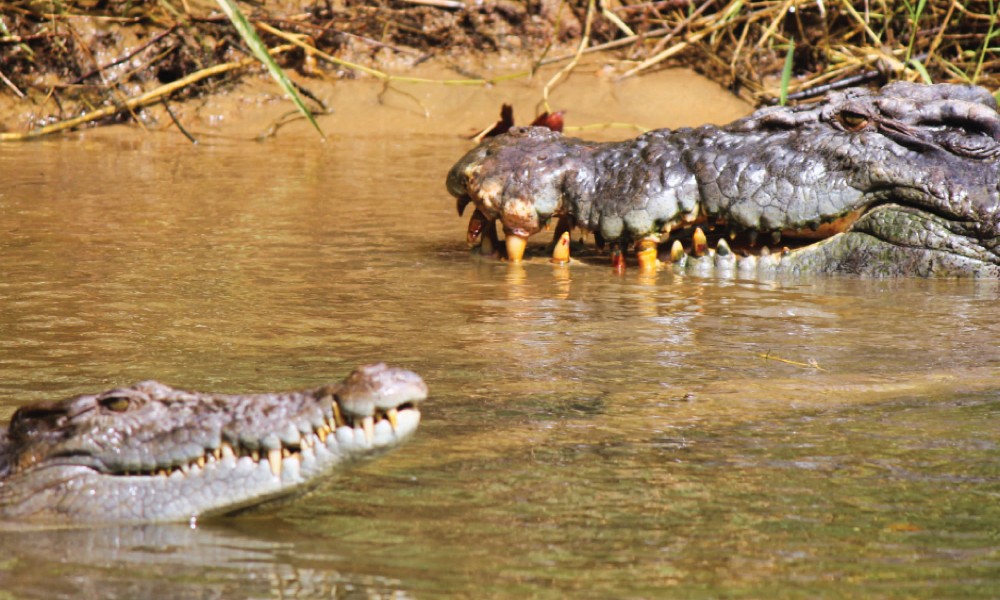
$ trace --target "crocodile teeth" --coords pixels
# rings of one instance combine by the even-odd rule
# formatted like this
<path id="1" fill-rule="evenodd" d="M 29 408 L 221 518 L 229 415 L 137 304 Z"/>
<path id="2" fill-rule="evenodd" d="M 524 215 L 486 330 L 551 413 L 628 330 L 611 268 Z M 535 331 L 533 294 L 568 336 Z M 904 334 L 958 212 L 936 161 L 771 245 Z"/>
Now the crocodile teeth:
<path id="1" fill-rule="evenodd" d="M 505 237 L 505 243 L 507 251 L 508 259 L 511 262 L 522 262 L 527 240 L 527 238 L 516 234 L 508 233 Z"/>
<path id="2" fill-rule="evenodd" d="M 681 261 L 685 256 L 684 250 L 682 245 L 679 240 L 675 240 L 671 247 L 670 257 L 672 262 L 676 263 Z"/>
<path id="3" fill-rule="evenodd" d="M 566 231 L 562 233 L 553 250 L 551 261 L 556 264 L 563 264 L 569 262 L 570 258 L 570 233 Z"/>
<path id="4" fill-rule="evenodd" d="M 640 269 L 644 271 L 655 271 L 657 264 L 657 241 L 652 239 L 647 239 L 639 242 L 639 248 L 637 255 Z"/>
<path id="5" fill-rule="evenodd" d="M 363 419 L 362 424 L 366 441 L 369 445 L 372 443 L 374 436 L 374 419 L 371 415 Z"/>
<path id="6" fill-rule="evenodd" d="M 325 445 L 327 436 L 332 432 L 331 428 L 325 424 L 316 430 L 316 434 L 321 442 Z"/>
<path id="7" fill-rule="evenodd" d="M 270 467 L 270 469 L 273 475 L 280 478 L 282 470 L 282 451 L 280 448 L 268 451 L 267 457 Z"/>
<path id="8" fill-rule="evenodd" d="M 727 256 L 732 253 L 730 248 L 728 244 L 724 239 L 720 239 L 717 245 L 716 251 L 719 256 Z"/>
<path id="9" fill-rule="evenodd" d="M 699 227 L 694 230 L 692 237 L 692 254 L 697 257 L 704 256 L 707 252 L 708 247 L 707 244 L 707 238 L 703 230 Z"/>
<path id="10" fill-rule="evenodd" d="M 221 458 L 235 458 L 236 454 L 234 449 L 230 443 L 223 442 L 220 449 L 220 454 Z"/>
<path id="11" fill-rule="evenodd" d="M 197 457 L 196 462 L 197 466 L 204 468 L 206 463 L 206 459 L 205 456 L 202 456 L 198 458 Z"/>
<path id="12" fill-rule="evenodd" d="M 338 403 L 335 400 L 332 404 L 332 407 L 334 419 L 334 424 L 330 429 L 336 429 L 336 428 L 345 424 L 345 420 L 343 416 Z"/>
<path id="13" fill-rule="evenodd" d="M 398 427 L 398 410 L 395 408 L 391 408 L 386 411 L 386 417 L 390 424 L 393 430 L 396 431 Z"/>

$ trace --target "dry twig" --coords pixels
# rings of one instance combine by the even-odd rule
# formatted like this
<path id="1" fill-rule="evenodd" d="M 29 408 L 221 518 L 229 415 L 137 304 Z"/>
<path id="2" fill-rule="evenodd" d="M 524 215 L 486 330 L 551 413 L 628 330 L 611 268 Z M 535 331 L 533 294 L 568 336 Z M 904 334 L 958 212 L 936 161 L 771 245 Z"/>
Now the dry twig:
<path id="1" fill-rule="evenodd" d="M 68 119 L 23 133 L 0 133 L 0 142 L 22 141 L 72 129 L 81 125 L 112 116 L 124 110 L 132 111 L 155 103 L 177 91 L 207 78 L 249 66 L 257 63 L 255 58 L 248 58 L 243 60 L 219 64 L 201 70 L 188 76 L 126 100 L 120 104 L 109 105 L 89 112 L 74 118 Z M 273 56 L 292 50 L 293 45 L 284 45 L 269 50 Z"/>

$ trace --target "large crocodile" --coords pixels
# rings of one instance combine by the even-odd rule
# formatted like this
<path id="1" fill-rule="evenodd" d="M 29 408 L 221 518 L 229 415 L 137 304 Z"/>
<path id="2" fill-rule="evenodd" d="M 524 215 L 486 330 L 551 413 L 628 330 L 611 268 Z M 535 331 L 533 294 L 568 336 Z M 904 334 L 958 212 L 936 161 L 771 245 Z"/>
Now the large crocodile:
<path id="1" fill-rule="evenodd" d="M 56 402 L 25 406 L 15 411 L 8 430 L 0 433 L 0 519 L 19 522 L 137 522 L 190 520 L 199 516 L 231 512 L 297 491 L 345 460 L 394 445 L 414 432 L 421 416 L 416 405 L 427 396 L 427 387 L 417 374 L 378 363 L 357 368 L 343 382 L 305 391 L 274 394 L 228 395 L 185 392 L 151 380 L 94 395 L 83 395 Z"/>
<path id="2" fill-rule="evenodd" d="M 753 276 L 771 273 L 846 273 L 870 276 L 955 276 L 1000 277 L 1000 120 L 996 101 L 986 89 L 970 86 L 896 83 L 875 91 L 859 88 L 829 94 L 822 102 L 798 107 L 768 107 L 726 126 L 653 131 L 620 143 L 591 143 L 539 128 L 518 128 L 482 143 L 459 161 L 448 174 L 447 188 L 457 199 L 460 214 L 470 201 L 476 206 L 469 228 L 470 243 L 481 235 L 497 244 L 496 221 L 503 226 L 509 260 L 521 260 L 525 239 L 557 219 L 556 235 L 575 226 L 594 233 L 597 243 L 611 242 L 613 255 L 633 245 L 643 265 L 655 264 L 656 249 L 677 268 L 725 276 Z"/>

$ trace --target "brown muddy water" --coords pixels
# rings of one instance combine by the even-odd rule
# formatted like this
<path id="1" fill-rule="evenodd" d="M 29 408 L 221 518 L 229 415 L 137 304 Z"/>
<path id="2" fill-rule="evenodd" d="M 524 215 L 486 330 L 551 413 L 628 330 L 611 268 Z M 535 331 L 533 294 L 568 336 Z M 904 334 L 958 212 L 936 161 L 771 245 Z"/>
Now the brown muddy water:
<path id="1" fill-rule="evenodd" d="M 1000 288 L 996 282 L 822 279 L 787 282 L 726 281 L 630 271 L 619 277 L 603 266 L 510 265 L 473 259 L 464 246 L 464 227 L 442 185 L 447 168 L 470 144 L 456 134 L 493 120 L 500 101 L 514 95 L 521 115 L 534 111 L 528 87 L 422 93 L 420 111 L 402 94 L 379 107 L 377 88 L 355 84 L 355 104 L 322 121 L 332 137 L 324 144 L 298 125 L 263 144 L 201 128 L 202 143 L 193 147 L 174 131 L 100 130 L 0 150 L 0 419 L 22 404 L 154 378 L 182 387 L 228 392 L 298 388 L 338 379 L 358 363 L 383 360 L 419 371 L 431 385 L 417 437 L 391 454 L 339 471 L 311 495 L 249 514 L 186 525 L 100 528 L 64 531 L 0 532 L 0 598 L 223 597 L 281 598 L 572 597 L 996 597 L 1000 590 Z M 578 94 L 576 114 L 669 126 L 728 120 L 747 110 L 685 75 L 645 80 L 668 90 L 636 103 L 628 89 L 579 80 L 559 93 Z"/>

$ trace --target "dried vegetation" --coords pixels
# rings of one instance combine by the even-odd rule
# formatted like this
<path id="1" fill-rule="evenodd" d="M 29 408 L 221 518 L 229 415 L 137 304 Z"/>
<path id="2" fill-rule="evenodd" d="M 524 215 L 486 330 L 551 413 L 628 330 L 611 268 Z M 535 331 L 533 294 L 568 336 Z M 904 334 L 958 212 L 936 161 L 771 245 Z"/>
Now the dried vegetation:
<path id="1" fill-rule="evenodd" d="M 468 55 L 514 55 L 534 65 L 570 62 L 581 53 L 600 52 L 622 78 L 669 66 L 691 66 L 759 105 L 786 95 L 794 101 L 836 87 L 899 79 L 977 83 L 995 90 L 1000 86 L 1000 0 L 844 0 L 656 0 L 535 0 L 522 2 L 458 0 L 322 0 L 314 3 L 288 2 L 245 3 L 242 8 L 284 68 L 299 72 L 298 82 L 308 88 L 308 77 L 390 76 L 431 58 L 451 63 L 462 77 L 478 78 L 467 70 Z M 19 122 L 37 134 L 92 121 L 142 119 L 142 108 L 153 103 L 173 102 L 216 91 L 256 70 L 243 42 L 215 2 L 196 0 L 43 2 L 26 0 L 0 3 L 0 96 L 25 118 Z"/>

